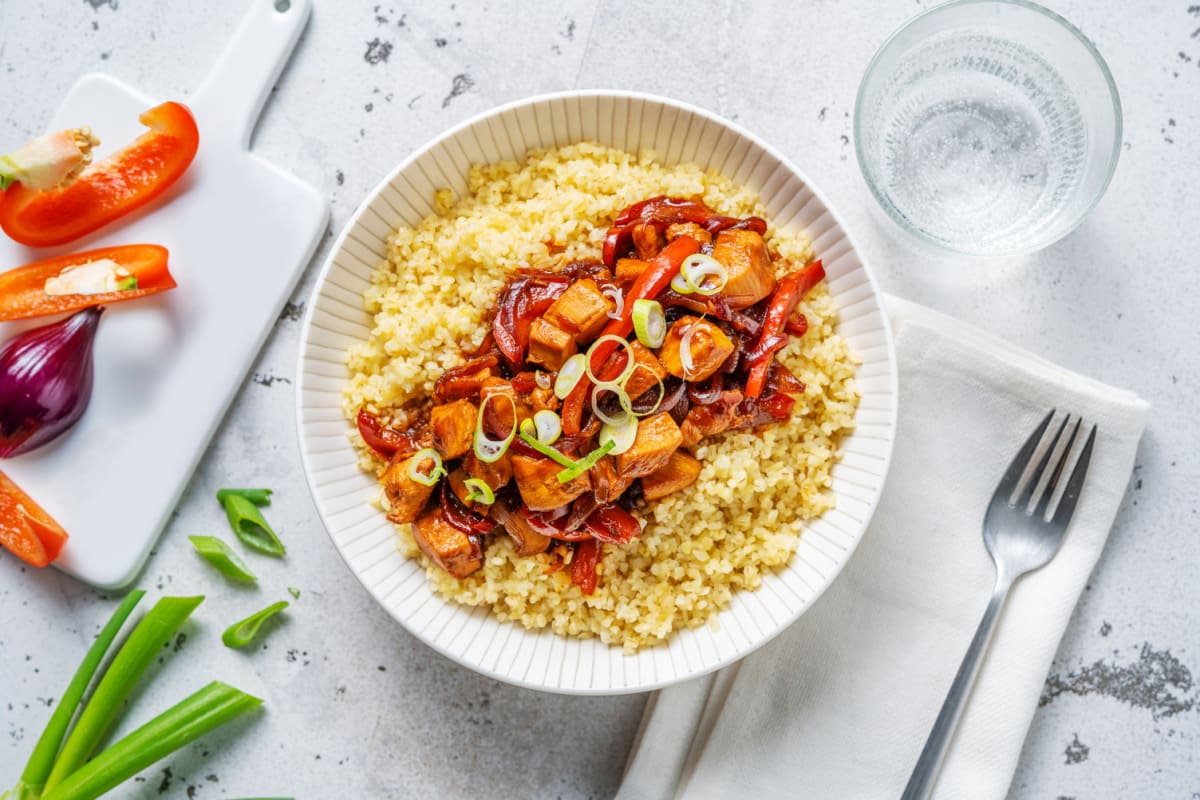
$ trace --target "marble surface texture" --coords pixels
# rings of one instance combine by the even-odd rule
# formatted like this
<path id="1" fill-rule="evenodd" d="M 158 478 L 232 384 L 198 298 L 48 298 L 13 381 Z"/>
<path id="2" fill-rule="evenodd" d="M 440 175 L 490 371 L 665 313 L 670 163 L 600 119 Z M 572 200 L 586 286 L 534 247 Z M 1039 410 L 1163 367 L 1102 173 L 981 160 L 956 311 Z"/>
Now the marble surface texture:
<path id="1" fill-rule="evenodd" d="M 886 290 L 961 317 L 1064 365 L 1143 394 L 1155 408 L 1116 527 L 1061 646 L 1012 785 L 1011 798 L 1200 798 L 1200 599 L 1197 485 L 1200 480 L 1200 428 L 1197 424 L 1200 217 L 1200 7 L 1189 0 L 1125 3 L 1108 0 L 1046 0 L 1093 39 L 1110 63 L 1124 102 L 1125 132 L 1120 166 L 1106 196 L 1078 232 L 1035 256 L 982 267 L 908 252 L 874 211 L 851 150 L 851 116 L 858 80 L 876 46 L 924 3 L 911 0 L 676 4 L 608 1 L 407 3 L 396 0 L 317 0 L 312 20 L 262 115 L 252 149 L 326 191 L 338 231 L 367 191 L 402 158 L 440 131 L 491 106 L 536 93 L 575 88 L 623 88 L 665 94 L 709 108 L 755 131 L 803 166 L 845 217 Z M 148 771 L 114 796 L 213 798 L 268 794 L 312 798 L 470 797 L 605 798 L 613 794 L 645 697 L 577 698 L 544 695 L 499 684 L 448 662 L 405 633 L 370 599 L 335 553 L 308 497 L 295 442 L 293 378 L 301 315 L 331 232 L 239 392 L 138 584 L 155 595 L 204 593 L 210 598 L 165 651 L 148 688 L 134 692 L 125 730 L 217 675 L 265 698 L 268 712 L 201 741 Z M 242 15 L 246 0 L 157 3 L 150 0 L 0 1 L 0 147 L 10 147 L 40 130 L 69 86 L 85 71 L 104 70 L 156 96 L 187 98 Z M 14 778 L 82 652 L 113 606 L 112 599 L 53 571 L 37 572 L 0 553 L 0 783 Z M 285 562 L 256 559 L 260 588 L 233 590 L 195 556 L 186 536 L 226 529 L 212 492 L 223 485 L 262 485 L 277 490 L 270 516 L 292 549 Z M 225 623 L 286 594 L 289 585 L 302 591 L 285 623 L 250 653 L 227 650 L 217 640 Z"/>

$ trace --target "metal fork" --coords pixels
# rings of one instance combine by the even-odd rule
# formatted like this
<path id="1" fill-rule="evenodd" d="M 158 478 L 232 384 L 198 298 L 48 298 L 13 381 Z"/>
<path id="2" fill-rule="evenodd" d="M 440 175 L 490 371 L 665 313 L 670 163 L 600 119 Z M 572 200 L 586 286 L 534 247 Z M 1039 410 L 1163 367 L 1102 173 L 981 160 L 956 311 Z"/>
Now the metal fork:
<path id="1" fill-rule="evenodd" d="M 930 797 L 949 744 L 960 719 L 991 638 L 999 613 L 1014 582 L 1021 576 L 1048 563 L 1058 551 L 1077 502 L 1086 474 L 1095 441 L 1096 427 L 1083 425 L 1081 418 L 1051 411 L 1027 440 L 1002 477 L 989 504 L 983 524 L 983 540 L 997 570 L 993 594 L 903 794 L 901 800 L 924 800 Z"/>

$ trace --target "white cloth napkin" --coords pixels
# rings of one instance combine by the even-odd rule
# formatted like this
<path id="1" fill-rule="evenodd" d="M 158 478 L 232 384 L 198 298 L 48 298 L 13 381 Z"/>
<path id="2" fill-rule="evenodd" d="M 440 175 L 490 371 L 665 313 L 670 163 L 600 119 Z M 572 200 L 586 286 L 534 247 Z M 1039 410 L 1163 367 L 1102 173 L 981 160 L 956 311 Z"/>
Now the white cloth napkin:
<path id="1" fill-rule="evenodd" d="M 936 798 L 1004 799 L 1055 651 L 1083 587 L 1102 550 L 1130 477 L 1149 406 L 1135 395 L 1064 370 L 974 328 L 920 306 L 889 297 L 888 308 L 895 332 L 900 384 L 898 432 L 888 482 L 872 524 L 843 573 L 809 611 L 777 639 L 735 665 L 651 696 L 617 800 L 658 800 L 668 798 L 808 798 L 893 800 L 901 794 L 993 589 L 994 571 L 981 539 L 982 515 L 998 480 L 1016 450 L 1051 407 L 1069 410 L 1097 423 L 1098 435 L 1086 484 L 1061 551 L 1049 565 L 1019 581 L 1011 594 L 939 779 Z"/>

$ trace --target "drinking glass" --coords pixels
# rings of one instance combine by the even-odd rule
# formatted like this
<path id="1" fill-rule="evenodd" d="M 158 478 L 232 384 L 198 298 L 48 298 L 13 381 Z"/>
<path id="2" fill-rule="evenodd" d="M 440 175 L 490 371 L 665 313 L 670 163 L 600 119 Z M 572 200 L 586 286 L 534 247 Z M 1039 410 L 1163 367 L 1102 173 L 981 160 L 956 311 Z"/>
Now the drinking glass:
<path id="1" fill-rule="evenodd" d="M 854 122 L 857 157 L 869 188 L 891 220 L 925 241 L 953 252 L 985 256 L 1016 255 L 1046 247 L 1074 229 L 1101 197 L 1112 176 L 1120 153 L 1122 121 L 1118 91 L 1103 58 L 1081 32 L 1057 14 L 1025 0 L 953 0 L 912 18 L 885 42 L 868 66 L 857 97 Z"/>

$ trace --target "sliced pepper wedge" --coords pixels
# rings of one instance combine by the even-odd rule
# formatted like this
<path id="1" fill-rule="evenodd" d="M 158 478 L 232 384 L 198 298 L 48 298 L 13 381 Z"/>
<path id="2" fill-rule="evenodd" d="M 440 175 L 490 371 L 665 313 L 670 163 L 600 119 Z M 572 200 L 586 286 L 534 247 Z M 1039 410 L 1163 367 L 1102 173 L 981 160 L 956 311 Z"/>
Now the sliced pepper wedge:
<path id="1" fill-rule="evenodd" d="M 122 150 L 86 168 L 77 179 L 64 188 L 41 192 L 16 183 L 0 195 L 0 228 L 15 241 L 33 247 L 47 247 L 66 243 L 92 232 L 151 201 L 176 181 L 188 168 L 199 147 L 199 134 L 194 118 L 186 105 L 167 101 L 143 113 L 138 120 L 151 129 Z"/>
<path id="2" fill-rule="evenodd" d="M 0 471 L 0 544 L 28 564 L 43 568 L 56 559 L 68 538 L 66 531 L 2 471 Z"/>
<path id="3" fill-rule="evenodd" d="M 134 244 L 90 250 L 31 263 L 0 274 L 0 321 L 20 319 L 75 311 L 92 306 L 103 305 L 154 294 L 174 288 L 176 284 L 168 269 L 168 251 L 161 246 L 150 244 Z M 100 260 L 111 260 L 137 278 L 136 288 L 88 294 L 47 294 L 46 281 L 60 275 L 66 270 Z"/>

